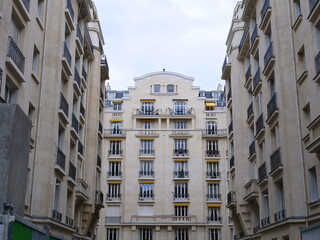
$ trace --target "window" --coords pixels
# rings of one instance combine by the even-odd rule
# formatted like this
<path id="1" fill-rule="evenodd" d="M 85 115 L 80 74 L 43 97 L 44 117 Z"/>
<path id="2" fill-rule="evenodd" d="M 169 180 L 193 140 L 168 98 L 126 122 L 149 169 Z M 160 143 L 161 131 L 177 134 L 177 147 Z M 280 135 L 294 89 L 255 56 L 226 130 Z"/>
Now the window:
<path id="1" fill-rule="evenodd" d="M 37 11 L 39 19 L 42 20 L 43 18 L 43 12 L 44 0 L 38 0 L 38 4 Z"/>
<path id="2" fill-rule="evenodd" d="M 250 163 L 250 179 L 257 179 L 257 165 L 255 161 L 254 161 Z"/>
<path id="3" fill-rule="evenodd" d="M 110 146 L 109 155 L 120 155 L 122 154 L 121 147 L 121 141 L 110 141 Z"/>
<path id="4" fill-rule="evenodd" d="M 17 22 L 14 18 L 14 16 L 12 16 L 11 23 L 10 27 L 11 27 L 10 31 L 10 35 L 15 43 L 15 44 L 19 46 L 20 41 L 19 43 L 20 38 L 19 36 L 21 32 L 21 29 Z"/>
<path id="5" fill-rule="evenodd" d="M 153 191 L 154 187 L 154 184 L 152 183 L 140 183 L 140 188 L 139 199 L 142 200 L 153 200 L 154 195 Z"/>
<path id="6" fill-rule="evenodd" d="M 167 85 L 167 92 L 169 93 L 170 92 L 174 92 L 174 85 Z"/>
<path id="7" fill-rule="evenodd" d="M 219 222 L 219 223 L 221 222 L 220 207 L 208 207 L 208 222 Z"/>
<path id="8" fill-rule="evenodd" d="M 142 122 L 142 128 L 145 129 L 152 129 L 153 127 L 153 122 L 151 121 L 146 121 Z"/>
<path id="9" fill-rule="evenodd" d="M 180 183 L 175 183 L 174 195 L 175 199 L 188 199 L 188 183 L 186 182 L 178 182 Z"/>
<path id="10" fill-rule="evenodd" d="M 108 195 L 107 193 L 108 200 L 120 200 L 121 198 L 121 194 L 120 190 L 121 184 L 110 183 L 109 185 L 108 183 Z"/>
<path id="11" fill-rule="evenodd" d="M 273 151 L 277 150 L 280 146 L 279 130 L 279 127 L 277 123 L 272 130 L 271 128 L 271 133 L 272 149 Z"/>
<path id="12" fill-rule="evenodd" d="M 187 140 L 183 139 L 178 139 L 180 140 L 174 140 L 174 155 L 179 156 L 184 156 L 188 154 L 187 145 Z"/>
<path id="13" fill-rule="evenodd" d="M 207 149 L 206 153 L 207 157 L 217 157 L 219 156 L 218 145 L 218 141 L 207 141 Z"/>
<path id="14" fill-rule="evenodd" d="M 307 67 L 306 69 L 305 53 L 304 46 L 302 46 L 299 51 L 298 54 L 298 58 L 296 59 L 298 59 L 297 63 L 298 62 L 297 66 L 298 68 L 298 72 L 299 70 L 298 74 L 302 74 L 305 70 L 306 72 Z"/>
<path id="15" fill-rule="evenodd" d="M 160 92 L 161 86 L 159 85 L 154 85 L 154 92 L 156 93 Z"/>
<path id="16" fill-rule="evenodd" d="M 109 162 L 109 169 L 108 176 L 111 177 L 121 177 L 121 162 Z"/>
<path id="17" fill-rule="evenodd" d="M 174 240 L 189 240 L 188 233 L 188 229 L 186 228 L 178 228 L 180 229 L 175 229 L 174 232 L 174 238 L 175 236 Z"/>
<path id="18" fill-rule="evenodd" d="M 120 217 L 121 219 L 120 210 L 120 206 L 118 205 L 110 206 L 110 205 L 106 207 L 106 223 L 120 223 Z"/>
<path id="19" fill-rule="evenodd" d="M 209 229 L 209 240 L 221 240 L 221 229 Z M 231 234 L 230 238 L 234 239 L 233 238 L 233 236 L 232 235 L 234 234 Z"/>
<path id="20" fill-rule="evenodd" d="M 183 120 L 178 120 L 180 121 L 175 121 L 174 124 L 174 129 L 187 129 L 187 122 Z"/>
<path id="21" fill-rule="evenodd" d="M 32 68 L 32 72 L 36 75 L 38 75 L 39 57 L 40 54 L 37 48 L 35 47 L 37 46 L 34 46 L 33 57 Z"/>
<path id="22" fill-rule="evenodd" d="M 57 178 L 56 180 L 55 186 L 54 199 L 54 204 L 53 209 L 57 211 L 59 211 L 60 202 L 60 198 L 61 184 L 59 180 Z"/>
<path id="23" fill-rule="evenodd" d="M 141 109 L 142 114 L 147 115 L 153 115 L 154 113 L 154 103 L 152 102 L 142 102 Z"/>
<path id="24" fill-rule="evenodd" d="M 256 97 L 256 108 L 258 116 L 260 116 L 262 113 L 262 93 L 260 92 Z"/>
<path id="25" fill-rule="evenodd" d="M 217 183 L 208 183 L 208 200 L 214 201 L 212 200 L 219 201 L 221 198 L 219 187 L 219 184 Z"/>
<path id="26" fill-rule="evenodd" d="M 111 125 L 111 133 L 114 134 L 122 134 L 122 123 L 120 122 L 112 122 Z"/>
<path id="27" fill-rule="evenodd" d="M 153 161 L 141 161 L 140 164 L 140 169 L 139 176 L 142 177 L 152 177 L 154 176 L 153 165 Z"/>
<path id="28" fill-rule="evenodd" d="M 175 206 L 175 216 L 178 217 L 184 217 L 188 216 L 188 206 Z"/>
<path id="29" fill-rule="evenodd" d="M 175 115 L 185 115 L 186 113 L 186 103 L 184 102 L 175 102 L 174 105 L 174 111 Z"/>
<path id="30" fill-rule="evenodd" d="M 206 124 L 206 134 L 212 135 L 217 134 L 217 123 L 214 121 L 208 121 Z"/>
<path id="31" fill-rule="evenodd" d="M 284 181 L 280 180 L 275 183 L 275 195 L 277 213 L 278 212 L 282 210 L 285 209 L 284 202 L 284 197 L 283 186 L 283 182 Z"/>
<path id="32" fill-rule="evenodd" d="M 13 94 L 13 91 L 11 87 L 6 84 L 5 87 L 5 99 L 4 99 L 6 103 L 12 103 L 12 99 L 14 98 L 12 98 Z"/>
<path id="33" fill-rule="evenodd" d="M 174 177 L 177 178 L 184 178 L 188 177 L 188 162 L 186 161 L 178 161 L 174 162 Z"/>
<path id="34" fill-rule="evenodd" d="M 207 162 L 207 177 L 214 178 L 216 178 L 220 176 L 219 171 L 219 163 L 217 162 Z"/>
<path id="35" fill-rule="evenodd" d="M 310 198 L 311 202 L 314 202 L 318 200 L 319 199 L 318 194 L 318 187 L 316 171 L 315 167 L 314 167 L 310 169 L 309 168 L 309 172 L 310 194 Z"/>
<path id="36" fill-rule="evenodd" d="M 139 240 L 150 240 L 154 239 L 152 237 L 153 229 L 149 228 L 140 228 L 139 231 Z"/>
<path id="37" fill-rule="evenodd" d="M 119 240 L 119 229 L 115 228 L 107 228 L 107 238 L 105 239 L 110 240 Z"/>
<path id="38" fill-rule="evenodd" d="M 263 209 L 262 208 L 263 217 L 269 217 L 269 200 L 268 191 L 266 191 L 262 193 L 262 207 Z"/>
<path id="39" fill-rule="evenodd" d="M 121 111 L 122 109 L 122 103 L 113 103 L 113 110 L 116 111 Z"/>
<path id="40" fill-rule="evenodd" d="M 141 140 L 141 145 L 140 154 L 143 155 L 152 155 L 154 154 L 153 145 L 153 140 Z"/>

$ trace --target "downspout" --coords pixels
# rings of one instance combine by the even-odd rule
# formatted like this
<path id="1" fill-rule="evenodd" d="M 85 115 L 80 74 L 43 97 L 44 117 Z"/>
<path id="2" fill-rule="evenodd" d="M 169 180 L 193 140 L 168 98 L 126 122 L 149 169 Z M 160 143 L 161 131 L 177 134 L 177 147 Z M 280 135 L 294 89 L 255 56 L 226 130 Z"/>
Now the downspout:
<path id="1" fill-rule="evenodd" d="M 297 80 L 296 60 L 294 48 L 293 33 L 292 27 L 290 30 L 290 42 L 292 50 L 293 56 L 291 57 L 292 61 L 292 64 L 294 68 L 293 75 L 294 73 L 295 85 L 294 83 L 295 101 L 296 105 L 298 108 L 296 112 L 298 121 L 297 124 L 300 142 L 300 154 L 301 164 L 303 172 L 303 178 L 305 189 L 305 198 L 306 200 L 304 205 L 305 207 L 305 212 L 309 217 L 309 210 L 307 206 L 307 195 L 306 191 L 307 191 L 306 179 L 305 164 L 303 150 L 302 138 L 301 123 L 301 117 L 299 113 L 299 105 L 300 107 L 297 85 L 296 79 Z M 290 9 L 290 4 L 288 0 L 288 16 L 290 17 L 289 22 L 289 26 L 292 26 L 292 21 L 291 23 L 292 15 Z"/>

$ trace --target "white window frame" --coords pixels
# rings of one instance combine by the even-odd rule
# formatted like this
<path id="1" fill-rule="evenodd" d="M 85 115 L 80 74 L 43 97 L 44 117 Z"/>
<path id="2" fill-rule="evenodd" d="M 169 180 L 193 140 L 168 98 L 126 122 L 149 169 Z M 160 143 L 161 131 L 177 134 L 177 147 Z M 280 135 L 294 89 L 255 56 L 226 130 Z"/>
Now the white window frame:
<path id="1" fill-rule="evenodd" d="M 122 132 L 122 122 L 111 122 L 111 130 L 112 134 L 121 134 Z"/>
<path id="2" fill-rule="evenodd" d="M 159 84 L 155 84 L 153 87 L 153 92 L 156 93 L 160 93 L 161 91 L 161 85 Z"/>
<path id="3" fill-rule="evenodd" d="M 314 167 L 310 169 L 309 170 L 309 176 L 310 192 L 310 201 L 313 202 L 317 201 L 319 200 L 318 187 L 317 176 L 315 167 Z"/>
<path id="4" fill-rule="evenodd" d="M 188 215 L 188 206 L 174 206 L 174 210 L 176 218 L 177 217 L 187 217 Z"/>
<path id="5" fill-rule="evenodd" d="M 110 141 L 110 155 L 121 155 L 121 141 Z"/>
<path id="6" fill-rule="evenodd" d="M 154 113 L 154 102 L 142 102 L 141 105 L 141 112 L 145 115 L 153 115 Z"/>
<path id="7" fill-rule="evenodd" d="M 119 229 L 117 228 L 107 228 L 107 233 L 106 240 L 119 240 Z"/>
<path id="8" fill-rule="evenodd" d="M 209 240 L 221 240 L 221 229 L 209 229 Z M 230 238 L 234 239 L 233 238 L 233 234 L 231 234 Z"/>
<path id="9" fill-rule="evenodd" d="M 153 150 L 154 140 L 141 140 L 141 150 L 140 148 L 141 155 L 151 155 L 153 154 Z"/>
<path id="10" fill-rule="evenodd" d="M 151 228 L 140 228 L 139 231 L 139 235 L 138 240 L 153 240 L 153 229 Z"/>
<path id="11" fill-rule="evenodd" d="M 185 115 L 186 113 L 187 106 L 186 102 L 182 102 L 178 101 L 180 102 L 175 102 L 174 105 L 174 111 L 175 115 Z"/>
<path id="12" fill-rule="evenodd" d="M 139 195 L 140 199 L 147 199 L 152 200 L 154 197 L 154 184 L 152 183 L 140 183 L 139 186 Z"/>
<path id="13" fill-rule="evenodd" d="M 206 133 L 210 135 L 218 134 L 217 133 L 217 122 L 215 121 L 210 121 L 206 122 Z"/>
<path id="14" fill-rule="evenodd" d="M 113 110 L 116 111 L 122 111 L 122 103 L 113 103 Z"/>
<path id="15" fill-rule="evenodd" d="M 208 183 L 207 187 L 208 193 L 208 197 L 211 198 L 218 198 L 216 199 L 220 198 L 220 188 L 219 183 Z"/>
<path id="16" fill-rule="evenodd" d="M 174 193 L 175 199 L 188 199 L 188 183 L 186 182 L 176 182 L 174 186 Z"/>
<path id="17" fill-rule="evenodd" d="M 154 173 L 153 166 L 153 161 L 140 161 L 140 176 L 144 177 L 148 176 L 149 177 L 153 177 Z"/>
<path id="18" fill-rule="evenodd" d="M 208 220 L 212 222 L 220 222 L 221 218 L 221 214 L 220 207 L 208 207 Z"/>
<path id="19" fill-rule="evenodd" d="M 109 164 L 109 176 L 116 177 L 121 177 L 121 162 L 117 161 L 110 161 Z"/>
<path id="20" fill-rule="evenodd" d="M 121 197 L 121 184 L 108 183 L 108 198 L 113 199 L 120 199 Z"/>
<path id="21" fill-rule="evenodd" d="M 174 240 L 189 240 L 188 229 L 189 228 L 176 228 L 174 231 L 174 238 L 175 236 Z"/>

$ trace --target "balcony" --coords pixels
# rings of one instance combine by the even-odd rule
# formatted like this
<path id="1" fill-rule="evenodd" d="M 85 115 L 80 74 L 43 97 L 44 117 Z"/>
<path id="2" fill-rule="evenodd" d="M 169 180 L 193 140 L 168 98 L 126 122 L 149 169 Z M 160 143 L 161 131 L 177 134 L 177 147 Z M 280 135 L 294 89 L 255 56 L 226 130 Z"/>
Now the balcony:
<path id="1" fill-rule="evenodd" d="M 82 103 L 80 103 L 80 114 L 81 120 L 84 124 L 85 120 L 85 111 L 86 111 Z"/>
<path id="2" fill-rule="evenodd" d="M 147 136 L 152 137 L 158 137 L 159 135 L 156 130 L 152 130 L 148 129 L 149 130 L 139 130 L 137 134 L 134 136 L 139 137 L 143 137 Z"/>
<path id="3" fill-rule="evenodd" d="M 81 78 L 77 69 L 78 68 L 75 68 L 74 73 L 74 81 L 73 83 L 74 89 L 77 94 L 77 96 L 80 96 L 81 94 Z"/>
<path id="4" fill-rule="evenodd" d="M 264 162 L 258 169 L 258 181 L 259 179 L 258 185 L 260 185 L 268 181 L 267 171 L 266 166 L 266 162 Z"/>
<path id="5" fill-rule="evenodd" d="M 8 39 L 9 43 L 8 44 L 8 51 L 7 56 L 13 61 L 8 60 L 7 63 L 11 70 L 13 70 L 15 74 L 21 82 L 25 82 L 23 76 L 25 64 L 25 57 L 19 48 L 17 44 L 16 44 L 11 36 L 9 36 Z"/>
<path id="6" fill-rule="evenodd" d="M 243 61 L 247 55 L 248 51 L 250 47 L 249 34 L 249 28 L 248 24 L 245 24 L 243 34 L 239 45 L 239 49 L 238 60 Z"/>
<path id="7" fill-rule="evenodd" d="M 250 125 L 252 122 L 252 121 L 254 118 L 253 104 L 252 101 L 247 109 L 247 118 L 246 122 Z"/>
<path id="8" fill-rule="evenodd" d="M 76 178 L 76 168 L 74 164 L 70 161 L 69 164 L 69 173 L 68 175 L 74 182 Z"/>
<path id="9" fill-rule="evenodd" d="M 122 150 L 109 150 L 108 153 L 108 157 L 122 157 L 122 152 L 123 154 Z"/>
<path id="10" fill-rule="evenodd" d="M 231 63 L 230 63 L 227 55 L 224 60 L 224 62 L 222 68 L 222 74 L 221 79 L 227 80 L 229 78 L 231 70 Z"/>
<path id="11" fill-rule="evenodd" d="M 114 128 L 112 129 L 104 129 L 104 136 L 108 138 L 125 138 L 126 134 L 126 131 L 123 129 L 118 128 Z"/>
<path id="12" fill-rule="evenodd" d="M 154 171 L 149 170 L 151 171 L 142 170 L 140 171 L 139 172 L 139 177 L 142 178 L 154 178 Z"/>
<path id="13" fill-rule="evenodd" d="M 74 11 L 72 5 L 72 0 L 67 0 L 67 3 L 65 11 L 65 18 L 66 16 L 67 23 L 71 31 L 72 31 L 76 28 L 74 28 L 74 22 L 73 24 L 74 18 L 74 14 L 75 16 Z"/>
<path id="14" fill-rule="evenodd" d="M 256 179 L 252 179 L 244 186 L 246 190 L 246 194 L 244 198 L 244 200 L 250 202 L 256 200 L 258 197 L 258 186 L 257 184 L 258 180 Z"/>
<path id="15" fill-rule="evenodd" d="M 173 178 L 177 178 L 182 179 L 189 178 L 189 172 L 187 171 L 174 171 L 173 174 Z"/>
<path id="16" fill-rule="evenodd" d="M 173 154 L 173 156 L 188 156 L 189 154 L 188 155 L 188 150 L 186 149 L 174 149 Z"/>
<path id="17" fill-rule="evenodd" d="M 263 113 L 262 113 L 257 120 L 255 124 L 256 126 L 256 132 L 255 139 L 259 140 L 264 134 L 265 130 L 265 128 L 263 118 Z"/>
<path id="18" fill-rule="evenodd" d="M 192 216 L 183 216 L 163 215 L 157 215 L 145 216 L 141 216 L 133 215 L 131 218 L 131 223 L 134 225 L 156 225 L 156 226 L 169 223 L 176 224 L 180 222 L 184 224 L 184 225 L 189 224 L 193 224 L 197 222 L 196 220 L 196 216 L 190 215 Z"/>
<path id="19" fill-rule="evenodd" d="M 155 154 L 155 150 L 151 149 L 143 149 L 139 150 L 139 155 L 142 156 L 154 156 Z"/>
<path id="20" fill-rule="evenodd" d="M 153 201 L 154 199 L 154 193 L 150 192 L 141 192 L 143 193 L 139 193 L 139 201 Z"/>
<path id="21" fill-rule="evenodd" d="M 99 207 L 97 208 L 103 208 L 104 206 L 104 199 L 103 201 L 104 197 L 103 194 L 100 190 L 96 190 L 95 200 L 95 204 Z"/>
<path id="22" fill-rule="evenodd" d="M 268 24 L 271 16 L 271 7 L 269 1 L 270 0 L 265 0 L 263 6 L 261 10 L 261 21 L 260 26 L 259 26 L 261 30 L 264 30 Z"/>
<path id="23" fill-rule="evenodd" d="M 254 55 L 254 54 L 257 49 L 257 48 L 259 41 L 258 28 L 256 24 L 255 27 L 251 35 L 251 43 L 250 54 Z"/>
<path id="24" fill-rule="evenodd" d="M 237 201 L 236 200 L 236 192 L 234 191 L 230 191 L 227 195 L 227 208 L 231 208 L 231 207 L 236 205 Z"/>
<path id="25" fill-rule="evenodd" d="M 315 22 L 318 19 L 320 11 L 320 1 L 318 0 L 309 0 L 309 7 L 310 13 L 307 19 L 311 22 Z"/>
<path id="26" fill-rule="evenodd" d="M 229 137 L 230 139 L 233 135 L 233 121 L 231 121 L 228 128 Z"/>
<path id="27" fill-rule="evenodd" d="M 136 109 L 135 111 L 135 115 L 146 116 L 156 116 L 160 114 L 160 109 L 154 109 L 156 110 L 152 109 L 146 110 L 140 109 Z"/>
<path id="28" fill-rule="evenodd" d="M 189 130 L 186 130 L 180 129 L 178 130 L 172 130 L 171 134 L 168 136 L 173 137 L 192 137 L 192 135 Z"/>
<path id="29" fill-rule="evenodd" d="M 65 41 L 64 43 L 63 56 L 62 60 L 62 64 L 67 75 L 67 76 L 71 76 L 72 74 L 71 67 L 72 57 L 69 50 L 67 45 Z"/>
<path id="30" fill-rule="evenodd" d="M 261 227 L 263 228 L 268 226 L 269 224 L 270 226 L 270 217 L 269 216 L 262 219 L 261 220 Z"/>
<path id="31" fill-rule="evenodd" d="M 75 115 L 74 114 L 73 112 L 72 117 L 71 132 L 72 136 L 76 139 L 79 139 L 79 134 L 78 136 L 79 130 L 79 123 Z"/>
<path id="32" fill-rule="evenodd" d="M 275 222 L 279 222 L 285 220 L 286 218 L 286 210 L 284 209 L 274 214 L 274 220 Z"/>
<path id="33" fill-rule="evenodd" d="M 194 110 L 193 108 L 187 109 L 173 109 L 169 108 L 167 109 L 169 114 L 169 115 L 178 116 L 185 116 L 194 115 Z"/>
<path id="34" fill-rule="evenodd" d="M 173 193 L 174 202 L 175 201 L 184 201 L 189 200 L 189 194 L 187 193 Z"/>
<path id="35" fill-rule="evenodd" d="M 253 78 L 253 95 L 256 96 L 259 92 L 262 86 L 261 76 L 260 73 L 260 69 L 258 68 Z"/>
<path id="36" fill-rule="evenodd" d="M 105 219 L 105 225 L 116 225 L 121 223 L 121 216 L 106 216 Z"/>
<path id="37" fill-rule="evenodd" d="M 68 123 L 68 119 L 69 105 L 63 94 L 64 93 L 60 93 L 60 101 L 59 112 L 59 116 L 60 116 L 62 120 L 65 124 Z"/>
<path id="38" fill-rule="evenodd" d="M 233 170 L 233 169 L 235 165 L 235 161 L 234 154 L 230 159 L 230 171 Z"/>
<path id="39" fill-rule="evenodd" d="M 227 129 L 218 129 L 212 128 L 214 129 L 206 129 L 202 130 L 202 137 L 206 138 L 217 137 L 226 137 L 227 135 Z"/>
<path id="40" fill-rule="evenodd" d="M 85 56 L 86 56 L 90 59 L 88 60 L 93 60 L 95 58 L 94 55 L 93 50 L 93 46 L 91 38 L 89 33 L 87 24 L 85 24 L 84 27 L 84 48 Z"/>
<path id="41" fill-rule="evenodd" d="M 266 120 L 267 124 L 269 124 L 275 120 L 279 113 L 279 109 L 277 103 L 277 93 L 274 93 L 272 97 L 271 98 L 271 99 L 267 105 L 267 109 L 268 119 Z"/>
<path id="42" fill-rule="evenodd" d="M 219 158 L 220 156 L 220 151 L 218 150 L 206 150 L 205 152 L 205 156 L 209 158 Z"/>
<path id="43" fill-rule="evenodd" d="M 208 224 L 222 224 L 222 217 L 214 216 L 208 216 L 207 219 Z"/>
<path id="44" fill-rule="evenodd" d="M 60 222 L 62 221 L 62 213 L 61 213 L 56 210 L 52 210 L 52 219 L 53 219 Z"/>
<path id="45" fill-rule="evenodd" d="M 59 147 L 57 147 L 57 156 L 56 163 L 64 172 L 65 168 L 65 162 L 66 156 L 65 155 Z"/>
<path id="46" fill-rule="evenodd" d="M 283 167 L 283 165 L 281 161 L 280 147 L 272 153 L 270 157 L 270 162 L 271 170 L 270 174 L 272 175 L 276 174 L 276 173 L 281 171 Z"/>
<path id="47" fill-rule="evenodd" d="M 111 193 L 107 194 L 107 201 L 121 201 L 121 194 L 119 193 Z"/>
<path id="48" fill-rule="evenodd" d="M 220 172 L 214 172 L 208 171 L 210 172 L 206 172 L 206 178 L 209 179 L 220 179 Z"/>
<path id="49" fill-rule="evenodd" d="M 253 140 L 251 144 L 249 146 L 249 160 L 253 159 L 254 158 L 256 154 L 255 141 Z"/>
<path id="50" fill-rule="evenodd" d="M 314 80 L 316 83 L 320 83 L 320 51 L 315 58 L 315 65 L 316 77 L 315 75 Z"/>
<path id="51" fill-rule="evenodd" d="M 79 26 L 78 24 L 77 26 L 76 41 L 76 45 L 78 50 L 81 56 L 84 52 L 83 47 L 83 38 L 80 27 Z"/>
<path id="52" fill-rule="evenodd" d="M 117 179 L 121 179 L 122 175 L 122 172 L 120 171 L 109 171 L 107 172 L 107 176 L 108 178 Z"/>
<path id="53" fill-rule="evenodd" d="M 250 65 L 247 69 L 246 73 L 245 74 L 245 86 L 244 84 L 245 88 L 247 88 L 249 90 L 251 90 L 252 76 L 251 70 L 251 66 Z"/>
<path id="54" fill-rule="evenodd" d="M 70 226 L 68 227 L 73 227 L 74 226 L 74 222 L 73 219 L 67 216 L 66 215 L 65 221 L 66 225 Z"/>
<path id="55" fill-rule="evenodd" d="M 210 193 L 212 194 L 207 194 L 207 201 L 212 201 L 216 202 L 217 201 L 221 201 L 221 194 L 214 194 Z"/>
<path id="56" fill-rule="evenodd" d="M 260 229 L 260 226 L 255 226 L 253 229 L 253 234 L 257 234 Z"/>
<path id="57" fill-rule="evenodd" d="M 102 162 L 100 155 L 97 155 L 97 168 L 98 166 L 101 170 Z"/>
<path id="58" fill-rule="evenodd" d="M 263 74 L 264 76 L 268 76 L 273 67 L 275 62 L 275 58 L 273 50 L 273 44 L 271 41 L 266 52 L 264 56 L 264 67 Z"/>

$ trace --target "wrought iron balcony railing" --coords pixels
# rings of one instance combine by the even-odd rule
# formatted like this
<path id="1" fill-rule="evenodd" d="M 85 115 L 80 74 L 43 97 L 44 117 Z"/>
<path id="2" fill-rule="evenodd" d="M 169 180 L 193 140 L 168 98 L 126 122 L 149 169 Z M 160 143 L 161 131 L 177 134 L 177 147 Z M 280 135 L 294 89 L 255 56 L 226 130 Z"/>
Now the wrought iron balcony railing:
<path id="1" fill-rule="evenodd" d="M 251 46 L 252 46 L 258 36 L 257 25 L 255 25 L 255 27 L 251 35 Z"/>
<path id="2" fill-rule="evenodd" d="M 234 167 L 235 165 L 235 161 L 234 154 L 230 159 L 230 169 Z"/>
<path id="3" fill-rule="evenodd" d="M 141 192 L 143 193 L 139 193 L 139 200 L 154 200 L 154 193 L 152 192 Z"/>
<path id="4" fill-rule="evenodd" d="M 253 89 L 255 89 L 258 84 L 261 80 L 260 69 L 258 68 L 253 78 Z"/>
<path id="5" fill-rule="evenodd" d="M 174 149 L 173 153 L 175 157 L 176 156 L 188 156 L 188 150 L 186 149 Z"/>
<path id="6" fill-rule="evenodd" d="M 270 157 L 271 172 L 278 168 L 280 166 L 282 166 L 281 156 L 280 151 L 280 147 L 272 153 Z"/>
<path id="7" fill-rule="evenodd" d="M 258 174 L 259 182 L 264 181 L 262 180 L 267 179 L 268 176 L 267 175 L 266 162 L 264 162 L 258 169 Z"/>
<path id="8" fill-rule="evenodd" d="M 270 217 L 268 217 L 270 216 L 266 217 L 262 219 L 261 220 L 261 227 L 265 227 L 269 225 L 270 225 Z"/>
<path id="9" fill-rule="evenodd" d="M 101 168 L 102 164 L 102 161 L 100 155 L 97 155 L 97 166 Z"/>
<path id="10" fill-rule="evenodd" d="M 74 20 L 74 11 L 72 5 L 71 0 L 67 0 L 67 9 L 69 10 L 72 20 Z"/>
<path id="11" fill-rule="evenodd" d="M 189 172 L 187 171 L 174 171 L 173 173 L 173 177 L 176 178 L 188 178 L 189 176 Z"/>
<path id="12" fill-rule="evenodd" d="M 263 20 L 268 9 L 271 8 L 269 1 L 270 0 L 265 0 L 264 3 L 264 4 L 261 10 L 261 19 Z"/>
<path id="13" fill-rule="evenodd" d="M 25 59 L 25 57 L 11 36 L 9 36 L 9 43 L 7 56 L 9 56 L 16 65 L 21 72 L 24 73 Z"/>
<path id="14" fill-rule="evenodd" d="M 250 158 L 254 153 L 256 153 L 255 143 L 254 139 L 251 144 L 249 146 L 249 154 Z"/>
<path id="15" fill-rule="evenodd" d="M 207 201 L 221 201 L 221 194 L 216 194 L 210 193 L 212 194 L 207 194 Z"/>
<path id="16" fill-rule="evenodd" d="M 208 216 L 207 219 L 208 223 L 216 223 L 221 224 L 222 222 L 222 217 L 218 216 L 220 217 L 216 216 Z"/>
<path id="17" fill-rule="evenodd" d="M 52 210 L 52 218 L 57 221 L 60 221 L 61 223 L 62 219 L 62 214 L 56 210 Z"/>
<path id="18" fill-rule="evenodd" d="M 107 177 L 110 178 L 121 178 L 122 174 L 122 172 L 120 171 L 108 171 L 107 173 Z"/>
<path id="19" fill-rule="evenodd" d="M 278 222 L 284 220 L 286 217 L 286 210 L 284 209 L 274 214 L 274 218 L 275 222 Z"/>
<path id="20" fill-rule="evenodd" d="M 101 205 L 103 205 L 103 201 L 104 197 L 102 192 L 100 190 L 96 190 L 95 203 Z"/>
<path id="21" fill-rule="evenodd" d="M 79 131 L 79 123 L 75 115 L 73 113 L 72 116 L 72 126 L 75 130 L 77 134 Z"/>
<path id="22" fill-rule="evenodd" d="M 251 66 L 249 66 L 246 72 L 245 77 L 247 83 L 248 79 L 252 76 L 251 71 Z"/>
<path id="23" fill-rule="evenodd" d="M 72 57 L 70 52 L 66 43 L 64 43 L 64 50 L 63 55 L 66 59 L 66 60 L 68 64 L 70 68 L 71 66 Z"/>
<path id="24" fill-rule="evenodd" d="M 75 182 L 76 176 L 76 169 L 75 165 L 71 162 L 69 160 L 69 177 L 71 177 Z"/>
<path id="25" fill-rule="evenodd" d="M 139 177 L 144 178 L 154 178 L 154 171 L 149 170 L 151 171 L 142 170 L 140 171 L 139 172 Z"/>
<path id="26" fill-rule="evenodd" d="M 236 203 L 236 192 L 234 191 L 230 191 L 227 195 L 227 203 L 228 205 L 232 203 Z"/>
<path id="27" fill-rule="evenodd" d="M 259 117 L 256 122 L 256 133 L 257 135 L 260 131 L 261 130 L 264 128 L 263 113 L 259 116 Z"/>
<path id="28" fill-rule="evenodd" d="M 76 35 L 79 39 L 82 46 L 83 44 L 83 38 L 79 25 L 77 25 L 77 35 Z"/>
<path id="29" fill-rule="evenodd" d="M 189 198 L 189 194 L 187 193 L 175 193 L 173 194 L 174 196 L 174 200 L 188 200 Z"/>
<path id="30" fill-rule="evenodd" d="M 122 150 L 109 150 L 108 152 L 108 156 L 122 156 Z"/>
<path id="31" fill-rule="evenodd" d="M 218 150 L 206 150 L 205 153 L 206 153 L 206 157 L 220 157 L 220 151 Z"/>
<path id="32" fill-rule="evenodd" d="M 56 158 L 57 162 L 56 160 L 57 165 L 61 167 L 64 171 L 65 169 L 65 161 L 66 157 L 65 155 L 59 147 L 57 147 L 57 160 Z"/>
<path id="33" fill-rule="evenodd" d="M 266 67 L 268 64 L 270 60 L 270 59 L 274 57 L 273 49 L 273 45 L 271 41 L 266 52 L 264 56 L 264 66 Z"/>
<path id="34" fill-rule="evenodd" d="M 74 75 L 74 80 L 77 84 L 80 89 L 81 86 L 81 78 L 77 69 L 78 68 L 75 68 Z"/>
<path id="35" fill-rule="evenodd" d="M 253 108 L 253 103 L 251 102 L 247 110 L 247 119 L 249 119 L 251 115 L 255 114 L 254 113 Z"/>
<path id="36" fill-rule="evenodd" d="M 155 152 L 153 149 L 141 149 L 140 152 L 140 156 L 145 155 L 154 156 Z"/>
<path id="37" fill-rule="evenodd" d="M 60 108 L 64 113 L 68 118 L 69 105 L 63 94 L 64 93 L 60 93 Z"/>
<path id="38" fill-rule="evenodd" d="M 121 199 L 121 194 L 119 193 L 108 193 L 107 196 L 107 200 L 110 201 L 120 201 Z"/>
<path id="39" fill-rule="evenodd" d="M 209 171 L 207 172 L 206 173 L 206 177 L 208 178 L 215 179 L 219 179 L 220 177 L 220 172 L 215 172 Z"/>

